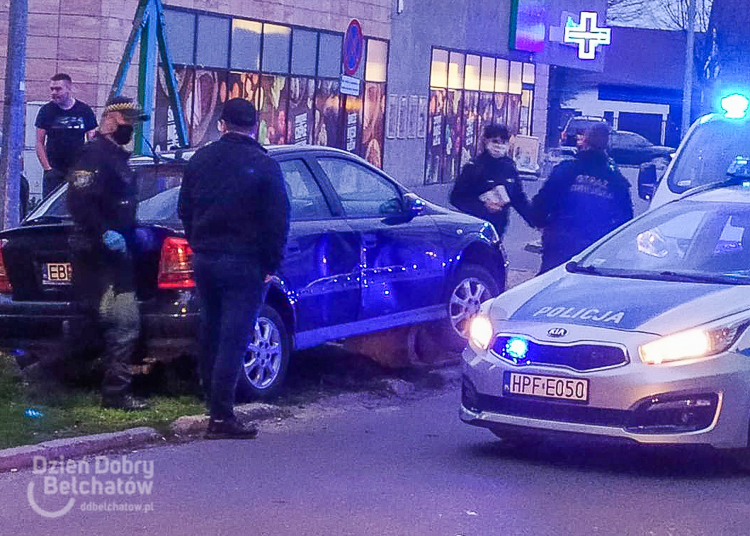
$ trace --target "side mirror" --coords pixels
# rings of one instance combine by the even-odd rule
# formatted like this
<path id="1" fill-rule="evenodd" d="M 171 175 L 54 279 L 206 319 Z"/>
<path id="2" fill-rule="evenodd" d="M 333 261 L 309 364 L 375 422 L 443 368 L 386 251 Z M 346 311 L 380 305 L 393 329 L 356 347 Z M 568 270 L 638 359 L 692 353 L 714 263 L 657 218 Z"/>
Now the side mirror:
<path id="1" fill-rule="evenodd" d="M 425 211 L 426 207 L 424 201 L 420 198 L 416 196 L 409 196 L 406 198 L 407 212 L 412 216 L 416 216 L 421 214 Z"/>
<path id="2" fill-rule="evenodd" d="M 653 197 L 656 187 L 658 181 L 657 177 L 656 164 L 648 164 L 641 167 L 638 176 L 638 193 L 639 197 L 645 200 L 649 200 Z"/>

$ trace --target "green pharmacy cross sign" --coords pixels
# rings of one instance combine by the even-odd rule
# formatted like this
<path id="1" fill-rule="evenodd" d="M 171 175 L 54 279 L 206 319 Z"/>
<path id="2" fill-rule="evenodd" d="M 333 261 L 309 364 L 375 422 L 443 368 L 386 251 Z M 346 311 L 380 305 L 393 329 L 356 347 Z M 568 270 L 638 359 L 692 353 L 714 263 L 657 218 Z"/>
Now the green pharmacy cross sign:
<path id="1" fill-rule="evenodd" d="M 581 12 L 580 17 L 580 24 L 576 24 L 570 16 L 565 26 L 563 43 L 578 45 L 578 57 L 583 60 L 591 60 L 595 59 L 597 45 L 611 45 L 611 29 L 597 26 L 598 13 L 594 12 Z"/>
<path id="2" fill-rule="evenodd" d="M 140 54 L 138 88 L 138 103 L 150 119 L 138 125 L 134 142 L 134 154 L 144 154 L 143 142 L 151 138 L 154 95 L 157 72 L 157 49 L 164 69 L 169 102 L 174 112 L 179 145 L 183 147 L 188 146 L 186 123 L 183 108 L 179 97 L 174 69 L 168 47 L 164 19 L 164 8 L 161 0 L 140 0 L 131 31 L 110 93 L 110 97 L 120 94 L 124 86 L 136 47 L 140 41 Z M 146 155 L 152 151 L 149 145 Z"/>

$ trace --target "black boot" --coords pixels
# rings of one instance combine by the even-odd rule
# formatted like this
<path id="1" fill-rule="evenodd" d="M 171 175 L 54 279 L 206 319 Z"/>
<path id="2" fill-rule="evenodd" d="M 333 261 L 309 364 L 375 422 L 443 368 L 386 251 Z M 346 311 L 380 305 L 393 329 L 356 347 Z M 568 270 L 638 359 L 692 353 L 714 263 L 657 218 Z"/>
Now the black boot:
<path id="1" fill-rule="evenodd" d="M 239 423 L 235 417 L 222 420 L 210 419 L 207 430 L 204 436 L 207 439 L 254 439 L 258 433 L 258 429 L 256 425 L 251 423 L 246 425 Z"/>
<path id="2" fill-rule="evenodd" d="M 123 395 L 105 395 L 102 399 L 102 408 L 119 409 L 126 411 L 141 411 L 150 409 L 150 407 L 145 400 L 135 397 L 129 394 Z"/>

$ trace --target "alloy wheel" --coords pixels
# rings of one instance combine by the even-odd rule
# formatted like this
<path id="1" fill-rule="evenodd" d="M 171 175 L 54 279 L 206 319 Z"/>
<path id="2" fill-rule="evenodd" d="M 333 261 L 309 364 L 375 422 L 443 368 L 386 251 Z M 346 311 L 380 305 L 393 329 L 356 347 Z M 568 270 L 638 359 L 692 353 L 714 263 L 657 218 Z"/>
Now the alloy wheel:
<path id="1" fill-rule="evenodd" d="M 251 340 L 247 347 L 247 352 L 243 368 L 250 384 L 257 389 L 267 389 L 276 381 L 282 366 L 283 352 L 279 328 L 269 318 L 259 317 L 255 325 Z"/>
<path id="2" fill-rule="evenodd" d="M 468 339 L 468 334 L 469 320 L 480 311 L 481 303 L 491 298 L 492 295 L 486 283 L 479 279 L 474 277 L 469 277 L 461 281 L 454 289 L 451 295 L 449 303 L 449 311 L 451 326 L 458 335 L 464 339 Z"/>

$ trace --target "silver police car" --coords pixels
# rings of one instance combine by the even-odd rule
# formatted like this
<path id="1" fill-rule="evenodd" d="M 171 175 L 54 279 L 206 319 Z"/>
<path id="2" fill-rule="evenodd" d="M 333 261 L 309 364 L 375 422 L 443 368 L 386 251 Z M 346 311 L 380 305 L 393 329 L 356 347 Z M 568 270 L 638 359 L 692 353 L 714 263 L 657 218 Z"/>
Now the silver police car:
<path id="1" fill-rule="evenodd" d="M 750 467 L 750 221 L 750 180 L 736 180 L 728 186 L 708 187 L 648 212 L 605 237 L 567 263 L 485 302 L 470 324 L 470 343 L 464 354 L 460 419 L 469 424 L 486 428 L 501 437 L 528 436 L 530 432 L 580 434 L 643 444 L 700 444 L 733 451 Z"/>

